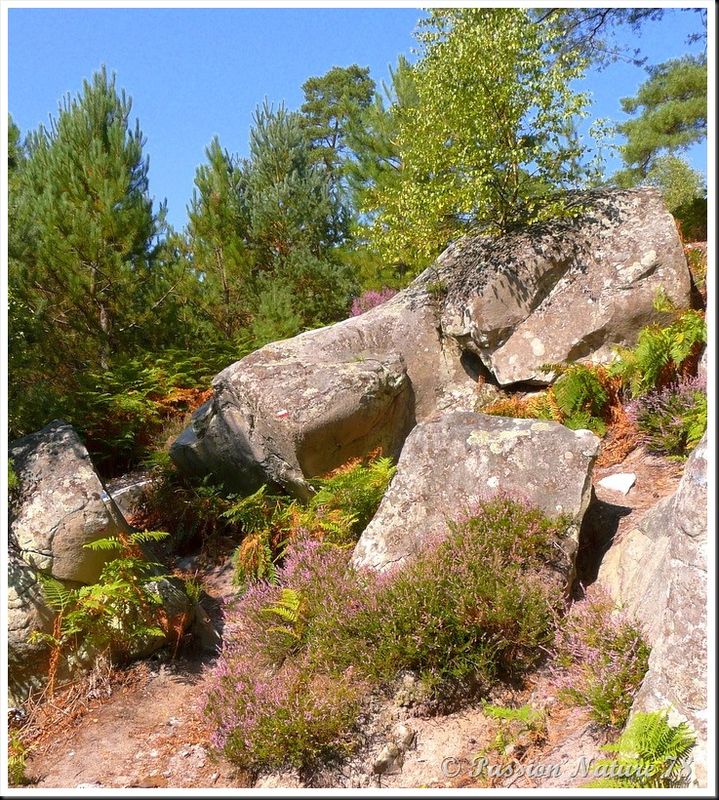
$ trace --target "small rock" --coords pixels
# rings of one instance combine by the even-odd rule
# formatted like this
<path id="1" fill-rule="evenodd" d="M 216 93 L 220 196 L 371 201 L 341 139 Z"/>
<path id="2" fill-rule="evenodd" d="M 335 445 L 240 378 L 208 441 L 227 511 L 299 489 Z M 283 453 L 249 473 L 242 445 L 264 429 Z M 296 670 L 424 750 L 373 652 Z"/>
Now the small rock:
<path id="1" fill-rule="evenodd" d="M 626 495 L 634 485 L 637 477 L 635 473 L 616 473 L 602 478 L 598 483 L 598 485 L 611 491 L 614 491 Z"/>
<path id="2" fill-rule="evenodd" d="M 394 742 L 401 751 L 406 751 L 410 749 L 415 739 L 415 731 L 410 727 L 403 723 L 399 723 L 392 729 L 392 738 Z"/>
<path id="3" fill-rule="evenodd" d="M 393 742 L 388 742 L 380 752 L 373 764 L 373 773 L 380 775 L 396 774 L 401 771 L 403 760 L 403 754 L 399 747 Z"/>

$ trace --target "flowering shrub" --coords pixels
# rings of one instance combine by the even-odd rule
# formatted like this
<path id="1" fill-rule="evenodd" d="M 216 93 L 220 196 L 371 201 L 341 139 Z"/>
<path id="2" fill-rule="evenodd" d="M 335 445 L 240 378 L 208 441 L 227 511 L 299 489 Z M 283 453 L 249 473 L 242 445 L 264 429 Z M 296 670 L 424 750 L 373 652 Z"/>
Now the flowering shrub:
<path id="1" fill-rule="evenodd" d="M 351 307 L 350 316 L 354 317 L 362 314 L 392 298 L 398 292 L 394 289 L 386 287 L 379 291 L 373 290 L 369 290 L 354 298 Z"/>
<path id="2" fill-rule="evenodd" d="M 629 407 L 629 415 L 635 420 L 649 451 L 670 456 L 685 457 L 698 443 L 706 430 L 707 424 L 707 408 L 706 379 L 699 377 L 681 380 L 662 389 L 649 392 L 633 401 Z"/>
<path id="3" fill-rule="evenodd" d="M 499 497 L 451 526 L 448 534 L 433 537 L 408 565 L 383 573 L 348 567 L 350 549 L 305 537 L 291 542 L 275 584 L 258 582 L 228 611 L 224 647 L 208 693 L 206 710 L 215 729 L 214 744 L 247 770 L 285 766 L 307 767 L 318 761 L 351 751 L 353 726 L 368 692 L 390 685 L 400 671 L 412 670 L 438 695 L 448 690 L 487 689 L 496 681 L 516 677 L 535 664 L 552 642 L 555 616 L 563 605 L 562 579 L 548 579 L 556 566 L 554 541 L 564 535 L 566 524 L 562 519 L 551 521 L 516 500 Z"/>
<path id="4" fill-rule="evenodd" d="M 621 729 L 627 720 L 634 697 L 647 670 L 650 650 L 636 624 L 614 608 L 611 599 L 602 592 L 595 590 L 581 602 L 575 604 L 559 626 L 556 642 L 557 664 L 554 679 L 562 698 L 571 704 L 588 708 L 591 718 L 603 726 Z"/>

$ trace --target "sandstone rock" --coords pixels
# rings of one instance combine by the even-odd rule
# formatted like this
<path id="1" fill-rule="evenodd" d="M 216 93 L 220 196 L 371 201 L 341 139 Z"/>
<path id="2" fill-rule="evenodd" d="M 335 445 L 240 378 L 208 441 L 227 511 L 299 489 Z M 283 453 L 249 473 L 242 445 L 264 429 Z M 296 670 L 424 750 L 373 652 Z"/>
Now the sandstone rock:
<path id="1" fill-rule="evenodd" d="M 652 650 L 648 670 L 633 707 L 634 712 L 671 708 L 670 723 L 685 718 L 697 732 L 698 745 L 694 754 L 695 778 L 700 785 L 706 781 L 707 699 L 707 445 L 706 436 L 688 459 L 682 480 L 674 495 L 661 501 L 648 512 L 638 527 L 610 548 L 600 568 L 598 580 L 610 593 L 615 601 L 640 621 Z"/>
<path id="2" fill-rule="evenodd" d="M 265 347 L 227 368 L 213 380 L 214 397 L 195 414 L 192 425 L 175 441 L 170 454 L 180 469 L 195 476 L 209 475 L 246 494 L 265 482 L 276 483 L 303 497 L 308 493 L 307 479 L 381 445 L 385 453 L 396 455 L 412 426 L 440 410 L 477 410 L 476 380 L 495 377 L 502 386 L 518 382 L 549 383 L 553 376 L 539 370 L 547 362 L 611 359 L 613 344 L 633 345 L 642 326 L 665 318 L 652 304 L 660 286 L 678 307 L 689 305 L 690 277 L 674 222 L 655 189 L 596 191 L 578 197 L 586 206 L 577 219 L 538 225 L 502 238 L 468 237 L 452 245 L 408 287 L 383 304 L 360 316 Z"/>
<path id="3" fill-rule="evenodd" d="M 20 704 L 26 699 L 30 691 L 40 687 L 47 675 L 49 666 L 47 645 L 29 642 L 29 636 L 36 630 L 51 634 L 55 615 L 47 606 L 44 600 L 37 572 L 29 566 L 11 549 L 8 560 L 7 597 L 8 663 L 8 695 L 10 704 Z"/>
<path id="4" fill-rule="evenodd" d="M 104 487 L 94 470 L 89 454 L 72 427 L 58 419 L 41 430 L 10 443 L 9 451 L 20 486 L 17 498 L 13 498 L 10 510 L 10 537 L 16 544 L 21 557 L 32 567 L 60 579 L 88 583 L 96 582 L 109 553 L 94 552 L 82 545 L 129 530 L 126 522 L 111 499 L 106 496 Z"/>
<path id="5" fill-rule="evenodd" d="M 600 486 L 609 490 L 620 493 L 624 495 L 628 494 L 631 489 L 634 485 L 637 477 L 635 473 L 614 473 L 603 478 L 598 482 Z"/>
<path id="6" fill-rule="evenodd" d="M 447 518 L 452 518 L 500 492 L 520 496 L 549 515 L 568 514 L 575 523 L 564 546 L 571 564 L 576 552 L 579 526 L 591 495 L 591 470 L 598 451 L 599 441 L 589 430 L 572 431 L 555 422 L 505 418 L 466 412 L 457 412 L 439 416 L 418 425 L 407 439 L 397 466 L 397 472 L 375 516 L 360 538 L 353 556 L 354 565 L 382 570 L 403 561 L 417 551 L 426 536 L 445 530 Z"/>
<path id="7" fill-rule="evenodd" d="M 403 761 L 403 752 L 395 742 L 388 742 L 382 749 L 374 761 L 372 769 L 375 774 L 382 775 L 389 775 L 401 772 Z"/>
<path id="8" fill-rule="evenodd" d="M 275 482 L 301 496 L 308 495 L 306 479 L 327 471 L 356 456 L 361 456 L 379 446 L 387 454 L 397 455 L 417 413 L 428 413 L 449 369 L 437 328 L 431 300 L 412 290 L 358 317 L 261 348 L 220 373 L 213 381 L 214 397 L 195 414 L 192 424 L 171 447 L 172 460 L 186 473 L 198 475 L 213 474 L 228 486 L 249 493 L 265 482 Z"/>
<path id="9" fill-rule="evenodd" d="M 125 519 L 129 520 L 138 512 L 155 482 L 151 475 L 147 471 L 132 473 L 111 480 L 106 483 L 106 493 L 102 495 L 103 500 L 107 500 L 107 497 L 111 498 Z"/>
<path id="10" fill-rule="evenodd" d="M 536 226 L 498 240 L 466 237 L 447 252 L 437 272 L 450 288 L 441 315 L 442 333 L 455 337 L 462 347 L 477 353 L 502 386 L 518 382 L 550 383 L 552 376 L 540 370 L 543 364 L 584 360 L 604 363 L 612 358 L 612 345 L 634 345 L 641 327 L 666 318 L 652 307 L 659 288 L 679 307 L 690 305 L 690 280 L 683 249 L 672 218 L 656 189 L 627 191 L 599 191 L 586 194 L 587 208 L 577 219 Z"/>

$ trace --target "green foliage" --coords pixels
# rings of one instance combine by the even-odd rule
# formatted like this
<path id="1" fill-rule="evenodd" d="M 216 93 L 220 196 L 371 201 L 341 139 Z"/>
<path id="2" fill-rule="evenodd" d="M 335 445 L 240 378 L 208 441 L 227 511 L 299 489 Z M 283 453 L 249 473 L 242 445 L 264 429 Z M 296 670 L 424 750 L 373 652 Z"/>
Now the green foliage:
<path id="1" fill-rule="evenodd" d="M 707 197 L 695 197 L 691 202 L 683 204 L 674 211 L 674 215 L 681 228 L 682 237 L 685 242 L 707 242 L 708 210 Z M 706 256 L 704 262 L 704 279 L 706 275 Z M 703 285 L 703 281 L 696 281 L 700 289 Z"/>
<path id="2" fill-rule="evenodd" d="M 603 746 L 603 750 L 613 754 L 614 758 L 597 760 L 592 766 L 593 774 L 603 776 L 587 784 L 585 788 L 674 788 L 687 786 L 690 773 L 686 762 L 695 744 L 696 738 L 687 724 L 683 722 L 675 726 L 669 724 L 667 711 L 635 713 L 620 737 L 613 743 Z"/>
<path id="3" fill-rule="evenodd" d="M 664 155 L 655 158 L 647 172 L 645 183 L 659 188 L 662 192 L 667 207 L 674 215 L 681 209 L 692 205 L 695 199 L 706 197 L 706 187 L 703 175 L 692 168 L 686 160 L 674 155 Z"/>
<path id="4" fill-rule="evenodd" d="M 303 126 L 311 143 L 314 158 L 323 164 L 336 181 L 340 176 L 346 164 L 347 139 L 348 131 L 356 125 L 363 112 L 370 104 L 374 95 L 375 85 L 369 74 L 369 69 L 354 64 L 348 67 L 334 67 L 322 76 L 311 77 L 302 85 L 305 101 L 301 108 Z"/>
<path id="5" fill-rule="evenodd" d="M 562 577 L 551 573 L 558 565 L 568 520 L 545 518 L 541 512 L 507 498 L 496 498 L 453 525 L 445 538 L 433 538 L 407 563 L 385 574 L 348 567 L 350 550 L 305 536 L 290 543 L 276 586 L 263 582 L 254 583 L 229 612 L 226 643 L 208 692 L 207 714 L 217 729 L 215 740 L 227 756 L 244 768 L 260 770 L 291 765 L 307 769 L 319 758 L 348 754 L 356 744 L 354 733 L 362 702 L 372 690 L 392 689 L 399 675 L 408 671 L 418 676 L 429 701 L 447 705 L 476 691 L 487 692 L 497 681 L 518 679 L 538 661 L 552 642 L 555 616 L 564 605 Z M 524 729 L 540 730 L 542 723 L 529 712 L 515 711 Z"/>
<path id="6" fill-rule="evenodd" d="M 354 461 L 336 470 L 328 477 L 312 480 L 316 492 L 310 500 L 309 507 L 318 516 L 333 511 L 339 511 L 346 521 L 347 527 L 341 538 L 345 542 L 356 541 L 372 519 L 397 469 L 389 457 L 376 457 L 366 462 Z"/>
<path id="7" fill-rule="evenodd" d="M 158 298 L 153 262 L 153 240 L 162 226 L 162 215 L 154 212 L 148 190 L 148 164 L 142 153 L 144 141 L 139 125 L 130 126 L 131 102 L 102 68 L 85 85 L 77 98 L 66 97 L 48 128 L 41 126 L 27 141 L 27 157 L 20 170 L 16 188 L 14 228 L 18 244 L 10 265 L 10 282 L 25 313 L 20 319 L 11 317 L 10 322 L 37 356 L 47 360 L 51 377 L 55 366 L 63 373 L 88 366 L 108 368 L 111 355 L 135 343 L 139 324 L 149 321 L 147 310 Z"/>
<path id="8" fill-rule="evenodd" d="M 553 217 L 570 211 L 559 190 L 576 184 L 586 174 L 581 162 L 584 151 L 574 131 L 574 122 L 583 114 L 588 98 L 571 90 L 570 83 L 582 74 L 584 63 L 573 53 L 557 53 L 560 36 L 547 27 L 535 25 L 525 9 L 436 9 L 420 27 L 421 59 L 412 70 L 418 103 L 404 109 L 398 119 L 397 146 L 401 163 L 398 179 L 374 195 L 367 209 L 374 217 L 370 231 L 371 243 L 388 261 L 420 267 L 427 263 L 452 239 L 469 229 L 505 230 L 513 225 Z"/>
<path id="9" fill-rule="evenodd" d="M 136 649 L 155 637 L 165 638 L 165 633 L 159 625 L 158 611 L 162 604 L 161 598 L 147 585 L 158 579 L 158 565 L 147 560 L 140 549 L 140 545 L 165 539 L 169 534 L 157 531 L 141 531 L 124 538 L 112 537 L 95 541 L 84 546 L 96 551 L 115 551 L 119 555 L 105 564 L 97 583 L 70 590 L 52 577 L 41 575 L 40 579 L 47 604 L 60 615 L 54 635 L 36 632 L 32 636 L 35 641 L 44 641 L 61 651 L 66 651 L 78 641 L 82 641 L 84 651 L 94 660 L 108 655 L 115 661 L 124 661 L 131 657 Z"/>
<path id="10" fill-rule="evenodd" d="M 19 488 L 19 480 L 13 466 L 12 460 L 8 458 L 8 491 L 11 493 Z"/>
<path id="11" fill-rule="evenodd" d="M 632 185 L 646 177 L 656 164 L 657 156 L 663 152 L 674 153 L 706 138 L 707 128 L 707 65 L 706 56 L 686 56 L 649 68 L 649 79 L 641 85 L 636 97 L 621 100 L 623 111 L 631 115 L 640 112 L 638 116 L 620 125 L 618 129 L 628 139 L 621 151 L 627 169 L 616 177 L 622 185 Z"/>
<path id="12" fill-rule="evenodd" d="M 278 647 L 273 656 L 274 663 L 280 663 L 289 655 L 299 650 L 304 643 L 307 626 L 307 621 L 305 615 L 306 602 L 301 592 L 288 587 L 284 587 L 275 601 L 265 606 L 263 612 L 275 622 L 267 628 L 267 633 L 276 637 Z"/>
<path id="13" fill-rule="evenodd" d="M 375 513 L 396 469 L 390 458 L 376 456 L 364 460 L 354 459 L 323 478 L 316 478 L 310 481 L 315 491 L 307 503 L 268 493 L 264 486 L 248 497 L 234 501 L 221 516 L 239 527 L 245 537 L 234 554 L 234 583 L 244 587 L 249 581 L 259 579 L 275 581 L 277 576 L 276 565 L 283 555 L 287 544 L 303 532 L 318 540 L 343 546 L 354 544 Z"/>
<path id="14" fill-rule="evenodd" d="M 195 178 L 195 188 L 188 212 L 188 240 L 193 268 L 202 279 L 203 303 L 225 336 L 232 337 L 248 322 L 247 284 L 250 277 L 252 264 L 248 244 L 250 217 L 247 195 L 247 166 L 221 148 L 219 139 L 215 136 L 206 151 L 207 163 L 199 166 Z"/>
<path id="15" fill-rule="evenodd" d="M 610 366 L 611 373 L 620 377 L 629 388 L 633 397 L 640 396 L 650 390 L 670 382 L 678 376 L 686 362 L 697 355 L 700 348 L 707 340 L 707 332 L 705 319 L 701 313 L 693 310 L 687 310 L 677 314 L 676 318 L 667 328 L 656 325 L 645 327 L 640 333 L 636 347 L 632 349 L 617 348 L 618 359 Z"/>
<path id="16" fill-rule="evenodd" d="M 574 605 L 559 627 L 557 639 L 557 664 L 563 670 L 558 673 L 559 696 L 570 704 L 586 708 L 591 718 L 602 726 L 620 728 L 626 723 L 636 693 L 647 670 L 650 650 L 635 622 L 620 614 L 608 597 L 597 592 Z"/>
<path id="17" fill-rule="evenodd" d="M 539 573 L 556 554 L 552 543 L 564 536 L 565 520 L 548 520 L 538 511 L 524 508 L 520 503 L 504 498 L 489 502 L 464 521 L 453 524 L 446 540 L 428 545 L 412 561 L 378 586 L 368 584 L 365 591 L 371 596 L 351 602 L 355 609 L 351 615 L 330 599 L 311 622 L 308 646 L 319 663 L 340 668 L 354 666 L 375 682 L 389 682 L 403 670 L 418 674 L 432 688 L 435 698 L 479 687 L 485 690 L 500 680 L 519 676 L 537 662 L 543 648 L 552 642 L 553 616 L 562 604 L 561 590 L 550 581 L 537 579 Z M 360 593 L 364 578 L 358 575 Z"/>
<path id="18" fill-rule="evenodd" d="M 528 727 L 532 727 L 542 723 L 546 716 L 544 712 L 536 710 L 529 705 L 525 705 L 515 708 L 485 704 L 482 708 L 483 714 L 492 719 L 521 722 Z"/>
<path id="19" fill-rule="evenodd" d="M 547 731 L 546 718 L 546 713 L 535 709 L 529 705 L 525 705 L 515 708 L 492 705 L 487 703 L 482 706 L 483 715 L 498 722 L 498 729 L 493 739 L 483 752 L 496 752 L 502 756 L 506 753 L 506 748 L 510 745 L 525 747 L 531 744 L 539 744 L 546 736 Z"/>
<path id="20" fill-rule="evenodd" d="M 11 787 L 20 787 L 29 785 L 30 781 L 27 775 L 27 763 L 28 749 L 23 743 L 17 731 L 10 731 L 8 739 L 8 758 L 7 762 L 8 778 L 8 785 Z"/>
<path id="21" fill-rule="evenodd" d="M 235 712 L 239 717 L 252 716 L 258 722 L 247 730 L 237 729 L 229 736 L 223 750 L 228 759 L 244 769 L 254 771 L 293 768 L 303 770 L 311 770 L 346 757 L 357 747 L 353 736 L 363 694 L 360 686 L 351 674 L 319 675 L 291 667 L 275 680 L 281 680 L 283 684 L 268 699 L 253 691 L 254 687 L 251 683 L 246 687 L 244 695 L 235 699 Z"/>
<path id="22" fill-rule="evenodd" d="M 707 429 L 707 398 L 705 381 L 696 378 L 673 383 L 658 391 L 651 391 L 631 403 L 629 408 L 645 443 L 649 451 L 670 457 L 683 459 L 696 447 Z"/>
<path id="23" fill-rule="evenodd" d="M 562 414 L 562 423 L 572 429 L 588 429 L 601 436 L 606 432 L 606 425 L 603 419 L 610 397 L 605 383 L 597 370 L 581 364 L 575 364 L 568 367 L 563 367 L 562 372 L 553 387 L 553 397 Z"/>

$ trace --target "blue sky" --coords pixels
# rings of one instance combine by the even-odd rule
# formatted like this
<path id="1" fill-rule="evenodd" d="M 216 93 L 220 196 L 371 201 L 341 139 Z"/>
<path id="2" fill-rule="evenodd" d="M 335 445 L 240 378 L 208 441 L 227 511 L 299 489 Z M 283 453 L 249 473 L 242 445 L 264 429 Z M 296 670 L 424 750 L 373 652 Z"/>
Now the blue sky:
<path id="1" fill-rule="evenodd" d="M 414 43 L 412 34 L 421 11 L 407 7 L 351 9 L 328 8 L 136 9 L 81 8 L 77 9 L 30 8 L 8 10 L 8 108 L 24 134 L 57 112 L 58 101 L 68 91 L 74 94 L 102 63 L 117 73 L 118 83 L 133 99 L 133 115 L 138 117 L 147 140 L 146 151 L 150 157 L 150 189 L 157 200 L 168 199 L 168 220 L 178 228 L 184 225 L 196 167 L 204 158 L 204 149 L 215 133 L 230 151 L 245 154 L 253 109 L 265 98 L 296 108 L 302 103 L 301 85 L 308 76 L 322 74 L 333 66 L 356 63 L 368 67 L 378 83 L 401 53 L 408 54 Z M 630 31 L 622 32 L 624 43 L 640 47 L 651 65 L 687 52 L 686 37 L 700 24 L 697 13 L 667 9 L 663 21 L 647 24 L 638 38 Z M 633 94 L 647 75 L 642 69 L 620 63 L 588 76 L 581 86 L 594 94 L 592 117 L 623 118 L 618 98 Z M 688 155 L 694 166 L 706 175 L 706 147 L 695 146 Z"/>

